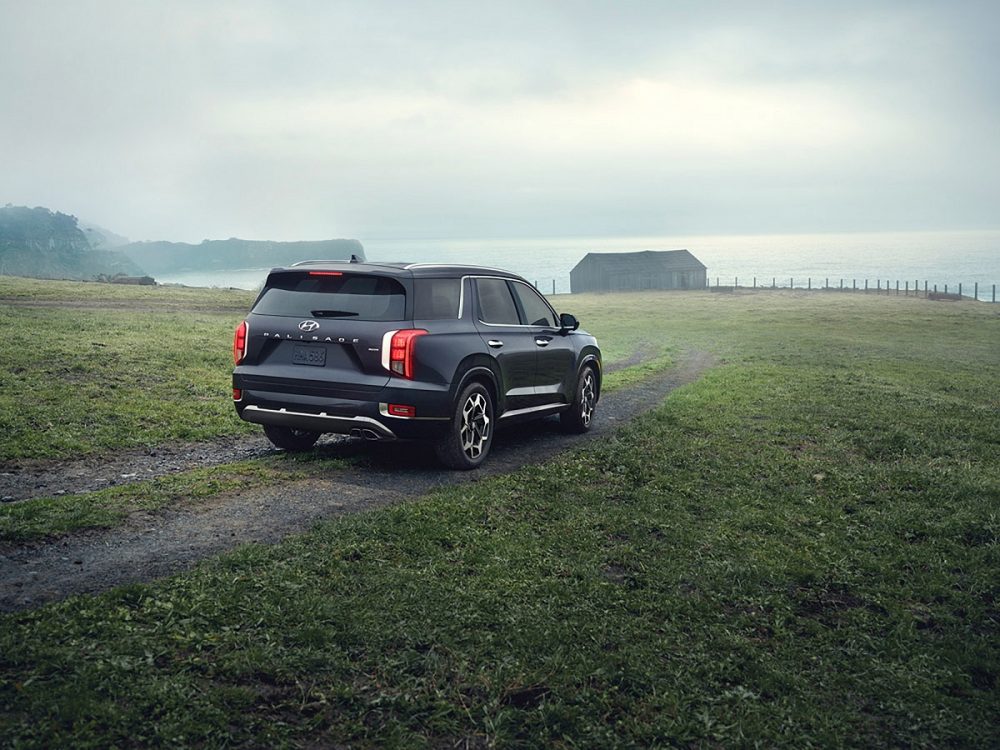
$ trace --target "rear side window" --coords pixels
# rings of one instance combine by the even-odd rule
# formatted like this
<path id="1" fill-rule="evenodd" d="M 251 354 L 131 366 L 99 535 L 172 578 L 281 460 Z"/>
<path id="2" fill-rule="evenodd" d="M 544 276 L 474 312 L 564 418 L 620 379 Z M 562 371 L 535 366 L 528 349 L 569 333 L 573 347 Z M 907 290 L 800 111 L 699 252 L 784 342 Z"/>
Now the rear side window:
<path id="1" fill-rule="evenodd" d="M 396 321 L 404 319 L 406 296 L 404 287 L 396 280 L 388 277 L 369 275 L 323 275 L 304 273 L 281 273 L 271 278 L 253 310 L 257 314 L 306 318 L 339 318 L 370 321 Z"/>
<path id="2" fill-rule="evenodd" d="M 414 299 L 414 319 L 421 320 L 446 319 L 458 319 L 462 279 L 448 279 L 418 278 L 413 281 Z"/>
<path id="3" fill-rule="evenodd" d="M 477 286 L 481 320 L 486 323 L 497 324 L 520 324 L 518 313 L 506 281 L 502 279 L 484 279 L 477 279 Z"/>

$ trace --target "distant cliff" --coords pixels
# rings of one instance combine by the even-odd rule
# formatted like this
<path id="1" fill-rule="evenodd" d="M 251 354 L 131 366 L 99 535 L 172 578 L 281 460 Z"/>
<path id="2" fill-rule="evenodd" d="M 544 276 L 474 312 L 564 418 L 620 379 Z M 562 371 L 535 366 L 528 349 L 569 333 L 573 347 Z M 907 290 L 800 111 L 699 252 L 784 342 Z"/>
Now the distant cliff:
<path id="1" fill-rule="evenodd" d="M 352 254 L 364 260 L 364 251 L 360 242 L 352 239 L 286 242 L 244 240 L 236 238 L 225 240 L 205 240 L 199 244 L 178 243 L 161 241 L 132 243 L 116 248 L 148 272 L 155 275 L 179 271 L 260 268 L 278 266 L 311 259 L 338 259 L 349 260 Z"/>
<path id="2" fill-rule="evenodd" d="M 41 278 L 87 280 L 100 276 L 111 277 L 118 275 L 136 276 L 142 274 L 143 270 L 120 252 L 94 249 L 79 226 L 76 217 L 40 207 L 32 208 L 8 205 L 0 209 L 0 274 Z"/>

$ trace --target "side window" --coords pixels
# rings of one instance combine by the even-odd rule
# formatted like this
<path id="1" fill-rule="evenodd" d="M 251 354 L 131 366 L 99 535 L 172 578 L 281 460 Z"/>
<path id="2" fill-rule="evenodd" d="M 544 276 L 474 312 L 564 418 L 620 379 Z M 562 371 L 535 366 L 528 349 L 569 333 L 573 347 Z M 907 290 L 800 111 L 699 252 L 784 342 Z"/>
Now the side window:
<path id="1" fill-rule="evenodd" d="M 458 317 L 462 279 L 452 279 L 418 278 L 414 280 L 414 318 L 419 320 L 454 319 Z"/>
<path id="2" fill-rule="evenodd" d="M 479 300 L 480 318 L 484 323 L 518 325 L 520 322 L 515 304 L 506 281 L 502 279 L 476 279 Z"/>
<path id="3" fill-rule="evenodd" d="M 549 306 L 535 289 L 520 282 L 512 284 L 525 316 L 525 322 L 530 325 L 552 327 L 558 327 L 554 316 Z"/>

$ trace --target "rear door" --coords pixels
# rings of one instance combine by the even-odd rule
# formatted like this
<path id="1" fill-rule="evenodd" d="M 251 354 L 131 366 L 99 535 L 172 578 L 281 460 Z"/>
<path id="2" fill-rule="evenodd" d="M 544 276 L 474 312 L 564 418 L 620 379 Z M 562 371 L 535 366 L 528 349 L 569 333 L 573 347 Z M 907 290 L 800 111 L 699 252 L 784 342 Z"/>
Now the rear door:
<path id="1" fill-rule="evenodd" d="M 383 362 L 384 339 L 389 332 L 410 327 L 405 319 L 407 290 L 404 280 L 366 273 L 319 271 L 285 271 L 270 276 L 248 319 L 250 341 L 247 356 L 238 370 L 248 379 L 247 387 L 298 391 L 317 395 L 381 389 L 389 382 L 390 374 Z"/>

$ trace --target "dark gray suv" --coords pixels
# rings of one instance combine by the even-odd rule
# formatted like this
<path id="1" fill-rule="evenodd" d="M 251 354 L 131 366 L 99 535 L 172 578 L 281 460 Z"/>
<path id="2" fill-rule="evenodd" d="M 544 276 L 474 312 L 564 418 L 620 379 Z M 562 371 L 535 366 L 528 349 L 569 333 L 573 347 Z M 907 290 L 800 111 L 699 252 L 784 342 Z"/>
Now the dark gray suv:
<path id="1" fill-rule="evenodd" d="M 559 314 L 525 279 L 506 271 L 474 266 L 328 261 L 309 261 L 271 271 L 246 320 L 237 327 L 234 339 L 233 399 L 240 418 L 260 425 L 275 446 L 292 451 L 309 450 L 321 433 L 340 433 L 373 440 L 432 440 L 438 456 L 450 468 L 473 469 L 488 456 L 497 424 L 557 414 L 566 430 L 583 433 L 590 428 L 601 390 L 602 360 L 596 339 L 580 329 L 573 315 Z"/>

